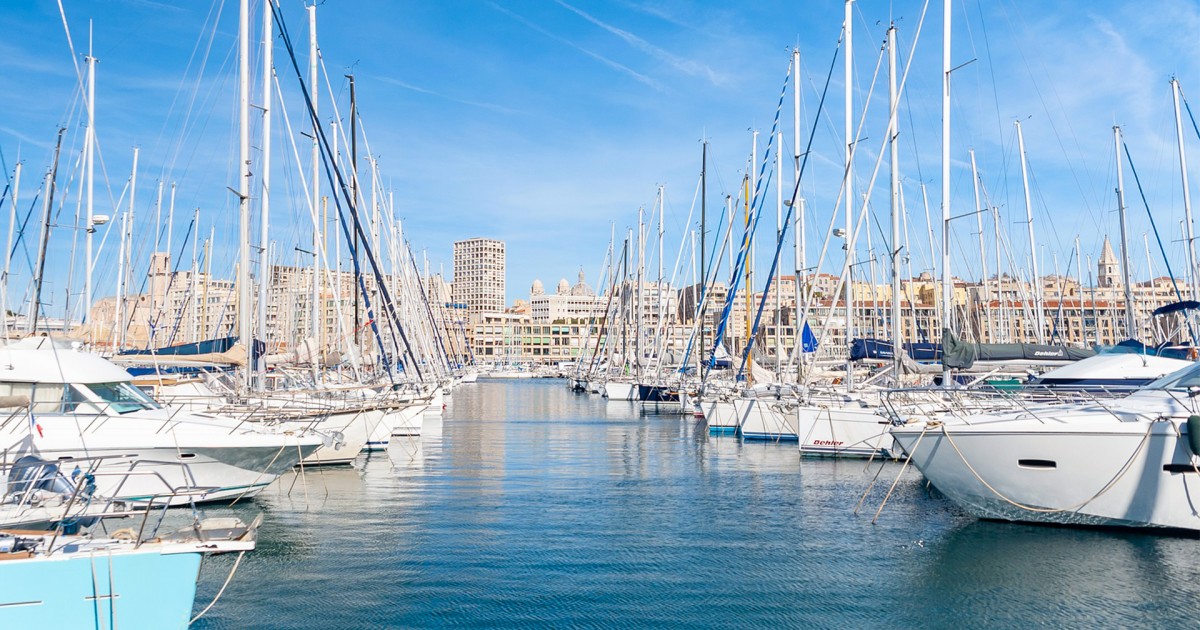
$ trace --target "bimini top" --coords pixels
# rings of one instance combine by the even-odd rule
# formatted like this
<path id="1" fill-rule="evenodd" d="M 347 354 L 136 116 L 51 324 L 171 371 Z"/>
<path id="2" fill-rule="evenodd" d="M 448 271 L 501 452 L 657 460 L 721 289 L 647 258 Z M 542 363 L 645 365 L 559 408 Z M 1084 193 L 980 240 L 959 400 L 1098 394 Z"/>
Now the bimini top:
<path id="1" fill-rule="evenodd" d="M 132 377 L 128 372 L 97 355 L 82 352 L 46 338 L 28 338 L 0 348 L 0 382 L 73 383 L 91 384 L 131 381 Z"/>

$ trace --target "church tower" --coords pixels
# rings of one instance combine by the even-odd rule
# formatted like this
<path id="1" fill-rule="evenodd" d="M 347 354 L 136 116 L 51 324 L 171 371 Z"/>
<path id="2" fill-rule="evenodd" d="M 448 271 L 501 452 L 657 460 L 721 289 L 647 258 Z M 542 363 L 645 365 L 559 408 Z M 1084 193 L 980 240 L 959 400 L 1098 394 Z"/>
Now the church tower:
<path id="1" fill-rule="evenodd" d="M 1106 236 L 1103 242 L 1102 252 L 1098 262 L 1098 286 L 1103 287 L 1116 287 L 1121 285 L 1119 262 L 1113 251 L 1112 247 L 1109 240 Z"/>

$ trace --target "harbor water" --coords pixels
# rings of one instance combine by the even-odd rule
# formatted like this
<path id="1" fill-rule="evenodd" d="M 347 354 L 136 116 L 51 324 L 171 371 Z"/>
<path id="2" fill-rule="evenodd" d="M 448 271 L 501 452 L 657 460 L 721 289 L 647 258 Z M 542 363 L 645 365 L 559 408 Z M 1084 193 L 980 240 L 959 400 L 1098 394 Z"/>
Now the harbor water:
<path id="1" fill-rule="evenodd" d="M 1193 538 L 983 522 L 966 515 L 926 487 L 918 472 L 905 470 L 875 525 L 871 520 L 902 466 L 886 463 L 857 515 L 855 507 L 880 464 L 799 458 L 795 444 L 744 443 L 734 436 L 709 436 L 700 420 L 572 392 L 560 380 L 479 381 L 456 389 L 441 420 L 427 420 L 424 435 L 359 460 L 353 468 L 314 470 L 286 477 L 251 503 L 211 510 L 245 517 L 264 512 L 258 550 L 245 556 L 219 602 L 194 628 L 639 627 L 789 627 L 1102 626 L 1194 627 L 1200 617 L 1200 558 Z M 197 612 L 219 591 L 236 559 L 223 556 L 205 560 L 197 595 Z"/>

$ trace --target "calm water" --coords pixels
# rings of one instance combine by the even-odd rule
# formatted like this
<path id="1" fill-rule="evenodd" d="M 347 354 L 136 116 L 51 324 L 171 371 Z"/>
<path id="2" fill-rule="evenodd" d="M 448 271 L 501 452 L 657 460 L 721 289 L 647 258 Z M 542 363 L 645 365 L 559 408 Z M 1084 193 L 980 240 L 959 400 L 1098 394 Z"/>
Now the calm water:
<path id="1" fill-rule="evenodd" d="M 978 522 L 926 490 L 918 473 L 906 472 L 876 526 L 870 519 L 901 466 L 888 464 L 860 516 L 852 509 L 874 475 L 862 462 L 800 459 L 793 445 L 742 443 L 731 437 L 711 437 L 691 418 L 640 412 L 634 405 L 571 393 L 560 381 L 495 381 L 463 386 L 455 392 L 442 421 L 426 424 L 425 436 L 347 468 L 310 472 L 302 479 L 286 478 L 250 505 L 231 508 L 248 521 L 257 510 L 265 513 L 258 550 L 247 556 L 221 601 L 196 628 L 504 627 L 563 626 L 601 627 L 934 627 L 951 625 L 1195 627 L 1200 619 L 1200 542 L 1193 539 Z M 233 557 L 208 560 L 201 574 L 197 608 L 207 604 L 225 579 Z"/>

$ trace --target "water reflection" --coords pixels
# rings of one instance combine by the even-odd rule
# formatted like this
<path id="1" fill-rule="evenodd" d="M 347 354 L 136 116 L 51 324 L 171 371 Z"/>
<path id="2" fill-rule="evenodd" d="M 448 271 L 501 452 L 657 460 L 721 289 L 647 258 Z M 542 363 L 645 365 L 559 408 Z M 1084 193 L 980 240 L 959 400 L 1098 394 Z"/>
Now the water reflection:
<path id="1" fill-rule="evenodd" d="M 229 509 L 266 511 L 260 551 L 247 558 L 234 583 L 201 627 L 411 627 L 461 625 L 480 627 L 575 626 L 793 627 L 983 625 L 1194 625 L 1200 586 L 1191 541 L 978 522 L 929 492 L 919 474 L 900 465 L 800 458 L 794 444 L 744 443 L 732 436 L 710 436 L 692 417 L 648 412 L 631 403 L 572 393 L 558 381 L 521 381 L 468 384 L 456 389 L 441 420 L 427 416 L 423 435 L 362 459 L 352 468 L 309 471 L 305 478 L 286 478 L 252 504 Z M 221 585 L 232 560 L 217 557 L 202 572 L 198 600 L 203 605 Z M 857 517 L 852 509 L 878 470 L 880 480 Z M 895 491 L 876 524 L 870 522 L 884 494 L 899 475 Z"/>

